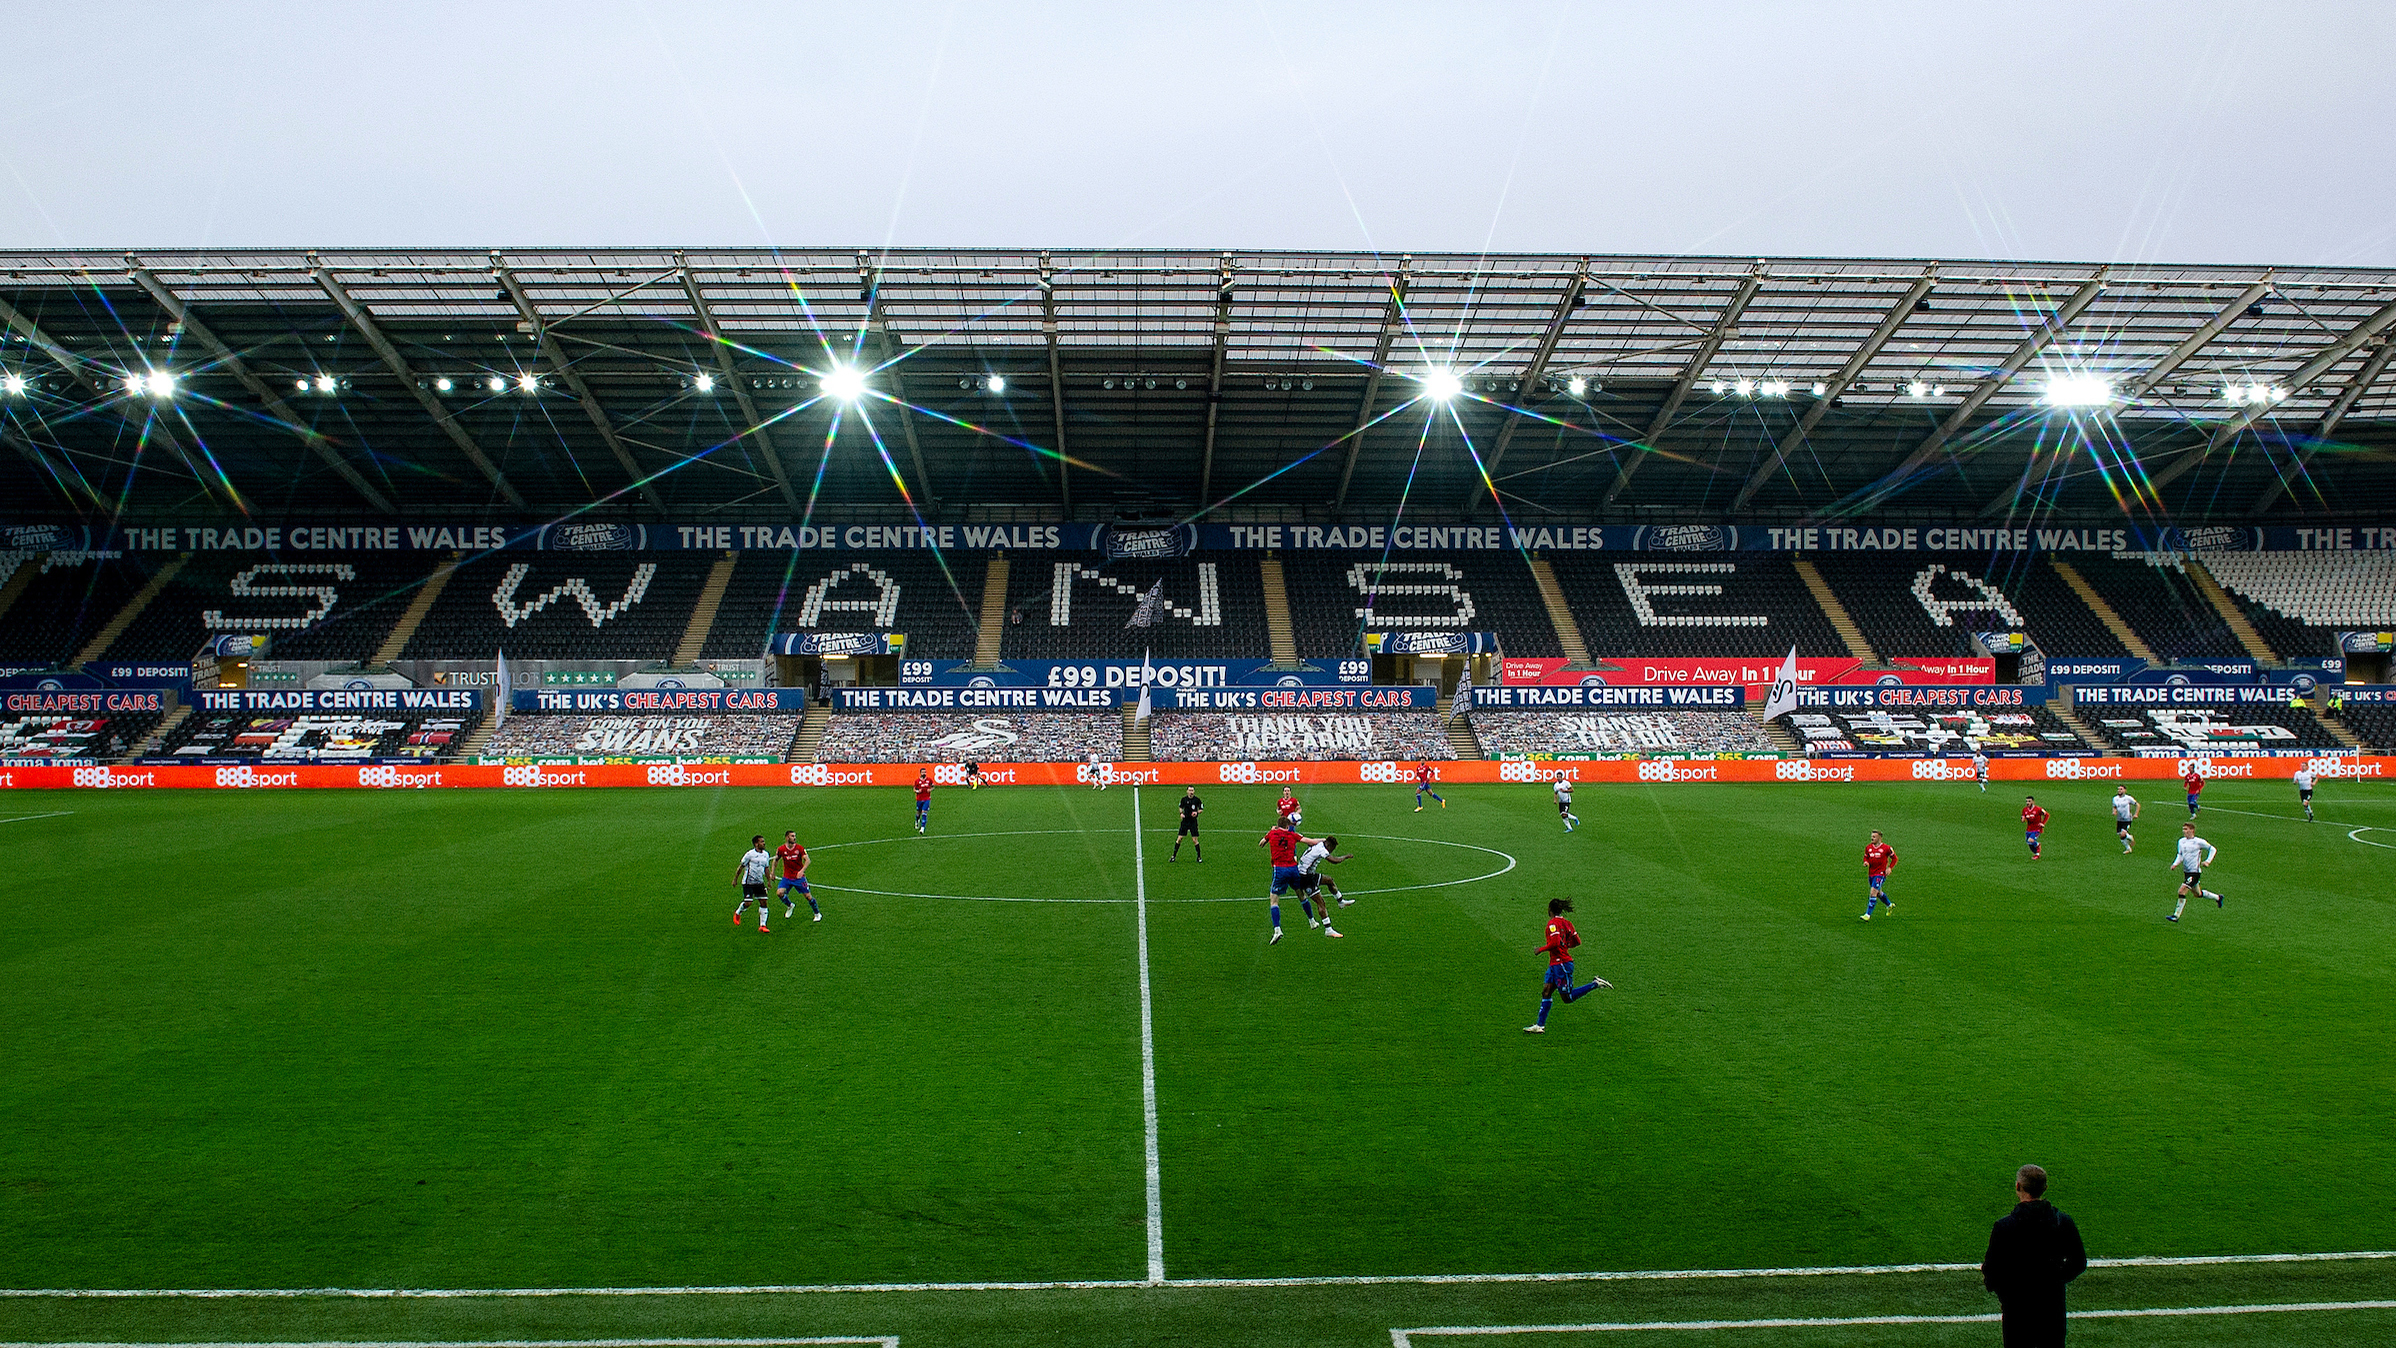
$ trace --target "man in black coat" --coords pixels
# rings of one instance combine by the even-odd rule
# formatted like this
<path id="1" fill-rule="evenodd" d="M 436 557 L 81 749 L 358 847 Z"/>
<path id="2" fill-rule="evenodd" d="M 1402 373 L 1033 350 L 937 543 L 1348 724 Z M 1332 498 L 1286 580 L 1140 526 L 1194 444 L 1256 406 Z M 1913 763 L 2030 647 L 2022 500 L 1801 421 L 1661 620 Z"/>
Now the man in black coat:
<path id="1" fill-rule="evenodd" d="M 1982 1268 L 1985 1287 L 2000 1299 L 2004 1345 L 2008 1348 L 2060 1348 L 2067 1332 L 2065 1286 L 2086 1270 L 2088 1261 L 2079 1232 L 2071 1218 L 2044 1200 L 2048 1177 L 2043 1168 L 2033 1164 L 2019 1168 L 2015 1190 L 2018 1201 L 2013 1210 L 1994 1224 Z"/>

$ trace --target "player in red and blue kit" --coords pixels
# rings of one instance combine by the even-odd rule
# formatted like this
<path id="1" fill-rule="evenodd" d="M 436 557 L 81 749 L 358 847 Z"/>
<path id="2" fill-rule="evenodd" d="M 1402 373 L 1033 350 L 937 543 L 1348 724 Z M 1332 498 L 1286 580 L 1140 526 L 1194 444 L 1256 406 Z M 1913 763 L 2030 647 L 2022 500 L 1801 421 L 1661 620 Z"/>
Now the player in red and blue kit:
<path id="1" fill-rule="evenodd" d="M 1416 799 L 1415 812 L 1421 812 L 1423 799 L 1427 794 L 1431 799 L 1439 802 L 1444 810 L 1447 801 L 1430 788 L 1435 776 L 1427 761 L 1418 761 L 1416 772 Z"/>
<path id="2" fill-rule="evenodd" d="M 2190 817 L 2195 818 L 2199 811 L 2201 793 L 2205 783 L 2205 779 L 2195 766 L 2191 765 L 2185 769 L 2182 781 L 2186 794 L 2186 802 Z"/>
<path id="3" fill-rule="evenodd" d="M 1567 914 L 1573 910 L 1570 899 L 1554 899 L 1549 902 L 1545 944 L 1537 949 L 1549 956 L 1537 1022 L 1524 1028 L 1526 1033 L 1543 1033 L 1554 1000 L 1560 992 L 1567 1004 L 1594 990 L 1612 988 L 1603 978 L 1594 978 L 1588 983 L 1575 987 L 1571 982 L 1574 965 L 1571 950 L 1581 942 Z"/>
<path id="4" fill-rule="evenodd" d="M 2037 805 L 2034 797 L 2026 796 L 2022 816 L 2026 834 L 2026 842 L 2033 860 L 2042 859 L 2041 836 L 2049 817 L 2048 811 Z"/>
<path id="5" fill-rule="evenodd" d="M 920 834 L 927 833 L 928 826 L 930 802 L 933 785 L 928 768 L 920 771 L 914 787 L 916 808 L 915 831 Z"/>
<path id="6" fill-rule="evenodd" d="M 1886 844 L 1879 830 L 1873 830 L 1864 854 L 1869 886 L 1866 911 L 1862 916 L 1863 920 L 1870 921 L 1876 904 L 1885 907 L 1893 916 L 1893 901 L 1886 896 L 1884 888 L 1887 876 L 1898 859 L 1894 849 Z"/>
<path id="7" fill-rule="evenodd" d="M 1319 840 L 1303 837 L 1284 817 L 1259 842 L 1259 846 L 1268 847 L 1271 864 L 1271 883 L 1268 898 L 1272 931 L 1268 944 L 1278 943 L 1282 938 L 1279 896 L 1286 891 L 1300 893 L 1302 904 L 1311 922 L 1314 910 L 1303 894 L 1303 881 L 1299 867 L 1299 849 Z"/>
<path id="8" fill-rule="evenodd" d="M 808 861 L 807 850 L 797 841 L 796 832 L 786 831 L 786 843 L 775 851 L 782 869 L 778 892 L 784 904 L 786 919 L 793 915 L 796 907 L 789 895 L 794 888 L 807 900 L 813 914 L 812 921 L 821 922 L 822 914 L 805 877 Z"/>

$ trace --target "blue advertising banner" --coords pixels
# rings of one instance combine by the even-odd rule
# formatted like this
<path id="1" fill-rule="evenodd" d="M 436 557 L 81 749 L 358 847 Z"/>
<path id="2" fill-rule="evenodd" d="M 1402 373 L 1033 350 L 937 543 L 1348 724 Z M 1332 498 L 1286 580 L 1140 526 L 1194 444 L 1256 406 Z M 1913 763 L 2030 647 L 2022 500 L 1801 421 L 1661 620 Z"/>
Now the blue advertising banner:
<path id="1" fill-rule="evenodd" d="M 844 712 L 920 711 L 929 712 L 956 711 L 1077 712 L 1120 708 L 1126 700 L 1122 688 L 1070 688 L 971 686 L 928 687 L 920 688 L 879 686 L 841 688 L 833 691 L 833 711 Z"/>
<path id="2" fill-rule="evenodd" d="M 808 697 L 805 689 L 659 688 L 563 690 L 559 689 L 516 690 L 511 697 L 511 710 L 523 713 L 745 714 L 804 713 Z"/>
<path id="3" fill-rule="evenodd" d="M 203 712 L 301 712 L 318 713 L 474 711 L 483 708 L 483 693 L 479 689 L 347 688 L 342 689 L 234 690 L 197 690 L 191 695 L 195 706 Z"/>
<path id="4" fill-rule="evenodd" d="M 1737 684 L 1712 685 L 1628 686 L 1566 684 L 1556 685 L 1525 684 L 1473 688 L 1471 702 L 1475 710 L 1598 708 L 1658 708 L 1737 711 L 1745 707 L 1746 686 Z"/>
<path id="5" fill-rule="evenodd" d="M 1495 632 L 1452 632 L 1430 631 L 1398 632 L 1385 631 L 1364 633 L 1365 649 L 1368 655 L 1460 655 L 1496 653 L 1501 649 Z"/>
<path id="6" fill-rule="evenodd" d="M 1868 685 L 1860 686 L 1801 686 L 1795 690 L 1799 709 L 1876 710 L 1923 712 L 2017 709 L 2047 704 L 2052 694 L 2046 686 L 2008 685 Z"/>
<path id="7" fill-rule="evenodd" d="M 1428 686 L 1390 686 L 1355 688 L 1327 687 L 1203 688 L 1153 692 L 1151 705 L 1160 711 L 1317 712 L 1428 712 L 1437 709 L 1438 691 Z"/>
<path id="8" fill-rule="evenodd" d="M 2102 657 L 2094 658 L 2049 656 L 2046 663 L 2047 682 L 2052 684 L 2093 683 L 2118 682 L 2146 669 L 2146 662 L 2132 657 Z"/>
<path id="9" fill-rule="evenodd" d="M 2144 706 L 2269 704 L 2286 705 L 2290 691 L 2287 685 L 2257 684 L 2214 685 L 2192 684 L 2129 684 L 2075 688 L 2073 701 L 2079 705 L 2121 705 Z"/>
<path id="10" fill-rule="evenodd" d="M 1101 688 L 1138 690 L 1145 683 L 1159 689 L 1264 686 L 1362 685 L 1371 683 L 1371 662 L 1367 658 L 1309 660 L 1296 669 L 1275 669 L 1269 660 L 1153 661 L 1144 667 L 1142 660 L 1070 661 L 1009 660 L 992 669 L 977 669 L 967 660 L 903 660 L 899 666 L 902 686 Z"/>
<path id="11" fill-rule="evenodd" d="M 2349 702 L 2379 705 L 2396 704 L 2396 685 L 2344 685 L 2335 690 Z"/>
<path id="12" fill-rule="evenodd" d="M 2348 654 L 2387 654 L 2396 651 L 2396 633 L 2381 631 L 2339 631 L 2337 635 L 2339 651 Z"/>
<path id="13" fill-rule="evenodd" d="M 771 646 L 773 653 L 791 656 L 814 656 L 837 655 L 856 656 L 904 654 L 907 634 L 883 632 L 819 632 L 778 633 Z"/>

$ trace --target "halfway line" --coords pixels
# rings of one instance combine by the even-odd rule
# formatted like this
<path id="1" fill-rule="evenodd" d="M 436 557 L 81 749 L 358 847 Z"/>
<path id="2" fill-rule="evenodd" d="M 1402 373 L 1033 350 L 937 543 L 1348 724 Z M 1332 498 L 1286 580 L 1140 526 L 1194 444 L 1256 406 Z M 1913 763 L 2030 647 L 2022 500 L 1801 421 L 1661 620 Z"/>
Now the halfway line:
<path id="1" fill-rule="evenodd" d="M 1153 1024 L 1145 893 L 1144 848 L 1141 825 L 1141 802 L 1138 784 L 1133 785 L 1136 903 L 1144 1125 L 1147 1258 L 1147 1281 L 1153 1285 L 1165 1282 L 1162 1224 L 1158 1115 L 1154 1065 Z"/>
<path id="2" fill-rule="evenodd" d="M 0 823 L 17 822 L 67 816 L 75 813 L 70 811 L 54 812 L 15 817 L 6 819 L 0 819 Z"/>

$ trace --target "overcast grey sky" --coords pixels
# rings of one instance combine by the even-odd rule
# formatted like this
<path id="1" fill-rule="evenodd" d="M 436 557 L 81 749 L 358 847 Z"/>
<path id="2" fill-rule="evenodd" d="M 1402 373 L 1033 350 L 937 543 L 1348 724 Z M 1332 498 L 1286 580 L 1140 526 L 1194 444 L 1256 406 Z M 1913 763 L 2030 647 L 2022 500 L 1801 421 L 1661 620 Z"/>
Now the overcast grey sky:
<path id="1" fill-rule="evenodd" d="M 1767 4 L 1652 0 L 1623 4 L 710 4 L 601 0 L 571 5 L 96 5 L 9 0 L 0 10 L 0 246 L 704 244 L 1156 246 L 1874 255 L 2396 265 L 2396 2 Z"/>

